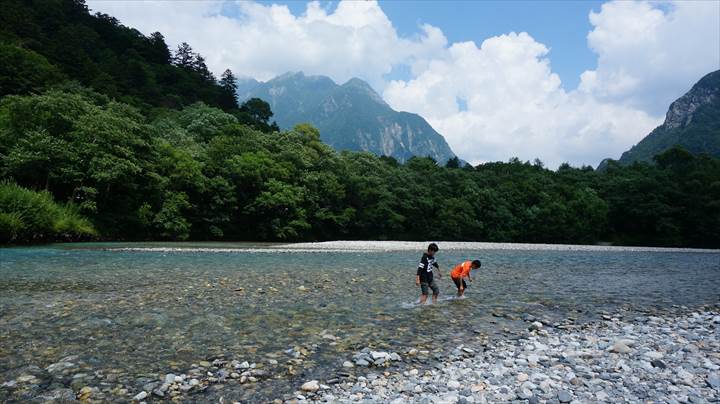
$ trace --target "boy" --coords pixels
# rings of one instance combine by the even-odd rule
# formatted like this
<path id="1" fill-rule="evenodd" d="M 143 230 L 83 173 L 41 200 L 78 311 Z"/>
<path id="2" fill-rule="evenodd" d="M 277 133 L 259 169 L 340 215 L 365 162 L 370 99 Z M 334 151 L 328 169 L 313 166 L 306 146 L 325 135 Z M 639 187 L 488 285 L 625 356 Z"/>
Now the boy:
<path id="1" fill-rule="evenodd" d="M 417 269 L 416 286 L 421 286 L 421 295 L 419 304 L 425 304 L 429 293 L 429 289 L 432 289 L 433 293 L 432 303 L 436 304 L 439 293 L 439 288 L 433 278 L 433 268 L 438 269 L 439 271 L 439 266 L 435 259 L 434 255 L 439 249 L 436 243 L 431 243 L 428 247 L 427 252 L 423 254 Z M 440 273 L 438 270 L 438 278 L 442 278 Z"/>
<path id="2" fill-rule="evenodd" d="M 458 297 L 462 297 L 467 286 L 467 285 L 464 279 L 466 278 L 472 282 L 470 275 L 471 270 L 478 269 L 481 267 L 481 261 L 476 259 L 472 261 L 466 261 L 454 267 L 450 275 L 458 290 L 457 295 Z"/>

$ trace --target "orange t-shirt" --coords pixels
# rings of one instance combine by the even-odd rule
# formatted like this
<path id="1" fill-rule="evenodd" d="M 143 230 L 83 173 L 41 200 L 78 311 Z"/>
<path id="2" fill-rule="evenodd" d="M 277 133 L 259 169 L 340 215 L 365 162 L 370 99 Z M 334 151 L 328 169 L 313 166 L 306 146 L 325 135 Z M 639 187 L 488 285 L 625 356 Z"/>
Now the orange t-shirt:
<path id="1" fill-rule="evenodd" d="M 466 261 L 456 266 L 455 266 L 451 272 L 451 277 L 457 279 L 461 278 L 466 277 L 468 276 L 471 270 L 472 266 L 472 262 L 470 261 Z"/>

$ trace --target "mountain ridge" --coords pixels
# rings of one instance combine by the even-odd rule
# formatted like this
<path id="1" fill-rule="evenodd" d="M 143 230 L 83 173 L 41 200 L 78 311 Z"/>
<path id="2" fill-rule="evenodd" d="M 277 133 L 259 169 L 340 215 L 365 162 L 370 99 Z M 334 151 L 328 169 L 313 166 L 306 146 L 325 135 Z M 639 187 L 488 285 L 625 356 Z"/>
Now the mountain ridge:
<path id="1" fill-rule="evenodd" d="M 675 146 L 680 146 L 694 154 L 706 153 L 716 157 L 720 157 L 720 69 L 707 74 L 695 83 L 690 90 L 676 100 L 669 106 L 664 122 L 652 131 L 638 143 L 623 153 L 617 163 L 623 165 L 629 165 L 637 161 L 652 162 L 654 156 L 663 152 Z M 598 169 L 603 169 L 607 166 L 609 158 L 600 163 Z"/>
<path id="2" fill-rule="evenodd" d="M 368 151 L 378 155 L 391 156 L 402 162 L 413 156 L 430 157 L 442 163 L 456 156 L 441 135 L 419 115 L 408 112 L 393 110 L 368 83 L 358 78 L 352 78 L 342 84 L 338 84 L 328 77 L 320 75 L 306 75 L 302 72 L 289 72 L 264 82 L 259 82 L 252 88 L 245 87 L 243 92 L 238 91 L 239 101 L 254 97 L 262 99 L 269 103 L 280 128 L 288 129 L 299 123 L 308 122 L 319 128 L 322 140 L 338 150 Z"/>

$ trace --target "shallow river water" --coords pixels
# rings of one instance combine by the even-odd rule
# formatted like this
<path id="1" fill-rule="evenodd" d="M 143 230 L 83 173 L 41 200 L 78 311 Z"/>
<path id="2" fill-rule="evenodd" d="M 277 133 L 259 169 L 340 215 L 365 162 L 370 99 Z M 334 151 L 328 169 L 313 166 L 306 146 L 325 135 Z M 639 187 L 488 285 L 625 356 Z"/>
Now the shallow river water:
<path id="1" fill-rule="evenodd" d="M 527 327 L 516 319 L 528 314 L 551 321 L 572 317 L 582 322 L 622 307 L 631 310 L 663 309 L 676 305 L 695 306 L 720 303 L 720 251 L 663 250 L 459 244 L 447 249 L 441 242 L 438 257 L 443 273 L 441 303 L 431 307 L 414 307 L 420 291 L 414 284 L 415 268 L 422 251 L 411 245 L 386 243 L 327 246 L 284 246 L 261 244 L 95 243 L 0 249 L 0 384 L 17 377 L 31 366 L 43 369 L 73 354 L 84 367 L 60 380 L 44 380 L 24 394 L 5 386 L 0 389 L 0 401 L 28 398 L 53 384 L 71 386 L 76 392 L 85 385 L 108 389 L 123 386 L 131 398 L 144 384 L 170 373 L 182 374 L 194 364 L 220 357 L 256 363 L 271 375 L 258 383 L 230 384 L 185 397 L 188 402 L 223 396 L 227 399 L 265 401 L 282 397 L 310 378 L 329 379 L 353 353 L 365 347 L 399 352 L 412 347 L 429 350 L 432 358 L 440 358 L 445 348 L 473 340 L 501 335 L 502 330 Z M 478 257 L 484 262 L 464 300 L 444 300 L 454 292 L 447 272 L 453 264 Z M 289 354 L 291 349 L 303 353 L 299 361 Z M 106 400 L 128 400 L 108 395 Z"/>

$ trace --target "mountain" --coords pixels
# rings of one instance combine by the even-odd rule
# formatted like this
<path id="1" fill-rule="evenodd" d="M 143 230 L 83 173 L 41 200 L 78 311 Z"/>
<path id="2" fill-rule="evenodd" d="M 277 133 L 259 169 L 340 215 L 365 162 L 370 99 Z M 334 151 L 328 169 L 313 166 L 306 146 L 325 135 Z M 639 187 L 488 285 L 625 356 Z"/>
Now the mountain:
<path id="1" fill-rule="evenodd" d="M 674 146 L 679 145 L 694 154 L 706 153 L 716 157 L 720 157 L 720 70 L 708 74 L 701 79 L 685 94 L 670 105 L 664 123 L 655 129 L 647 136 L 629 150 L 623 153 L 618 162 L 623 165 L 629 165 L 637 161 L 653 162 L 653 157 Z M 607 163 L 602 162 L 600 169 Z"/>
<path id="2" fill-rule="evenodd" d="M 256 97 L 269 103 L 279 126 L 284 129 L 291 128 L 298 123 L 309 122 L 319 129 L 322 140 L 337 150 L 368 151 L 378 155 L 391 156 L 402 162 L 413 156 L 429 156 L 442 163 L 455 156 L 443 137 L 430 126 L 421 116 L 412 113 L 395 111 L 364 81 L 354 78 L 340 86 L 326 76 L 306 76 L 302 72 L 285 74 L 263 83 L 244 80 L 239 86 L 238 96 L 240 101 Z"/>

